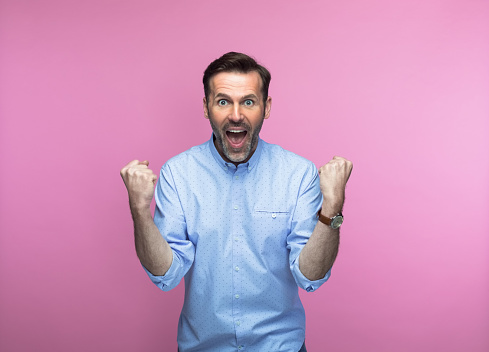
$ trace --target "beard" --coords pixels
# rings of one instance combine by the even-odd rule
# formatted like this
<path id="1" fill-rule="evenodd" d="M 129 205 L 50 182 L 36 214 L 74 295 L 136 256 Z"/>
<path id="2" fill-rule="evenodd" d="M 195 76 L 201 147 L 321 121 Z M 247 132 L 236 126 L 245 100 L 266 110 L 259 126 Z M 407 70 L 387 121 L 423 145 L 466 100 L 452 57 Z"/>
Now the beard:
<path id="1" fill-rule="evenodd" d="M 250 125 L 245 122 L 235 123 L 227 122 L 220 130 L 213 122 L 212 116 L 210 114 L 209 119 L 215 137 L 215 141 L 219 147 L 217 151 L 222 151 L 225 157 L 230 161 L 234 163 L 240 163 L 249 159 L 256 148 L 258 141 L 259 134 L 263 125 L 264 117 L 263 117 L 258 125 L 253 130 Z M 236 149 L 229 145 L 226 134 L 226 131 L 231 127 L 244 129 L 246 132 L 245 138 L 247 139 L 242 147 Z"/>

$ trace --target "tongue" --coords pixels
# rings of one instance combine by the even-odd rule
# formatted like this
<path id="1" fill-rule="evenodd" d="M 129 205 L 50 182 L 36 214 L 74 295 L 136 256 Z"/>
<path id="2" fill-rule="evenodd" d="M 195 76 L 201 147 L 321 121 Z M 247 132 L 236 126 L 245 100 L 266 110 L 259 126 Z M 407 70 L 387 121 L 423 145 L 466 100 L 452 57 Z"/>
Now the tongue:
<path id="1" fill-rule="evenodd" d="M 230 132 L 226 132 L 228 138 L 232 144 L 239 145 L 244 139 L 247 133 L 245 130 L 244 132 L 234 133 Z"/>

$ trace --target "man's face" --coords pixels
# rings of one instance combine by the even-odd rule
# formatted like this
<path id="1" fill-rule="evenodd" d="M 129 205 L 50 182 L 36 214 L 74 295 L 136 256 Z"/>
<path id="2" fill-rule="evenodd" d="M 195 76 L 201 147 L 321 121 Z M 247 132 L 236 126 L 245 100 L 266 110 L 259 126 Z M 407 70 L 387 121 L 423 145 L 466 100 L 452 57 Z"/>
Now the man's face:
<path id="1" fill-rule="evenodd" d="M 267 97 L 265 104 L 261 90 L 261 77 L 257 72 L 253 71 L 248 73 L 222 72 L 212 77 L 209 82 L 210 90 L 208 101 L 204 97 L 204 109 L 205 117 L 209 119 L 215 136 L 215 145 L 223 159 L 236 164 L 248 161 L 257 147 L 258 137 L 264 120 L 269 117 L 271 106 L 271 97 Z"/>

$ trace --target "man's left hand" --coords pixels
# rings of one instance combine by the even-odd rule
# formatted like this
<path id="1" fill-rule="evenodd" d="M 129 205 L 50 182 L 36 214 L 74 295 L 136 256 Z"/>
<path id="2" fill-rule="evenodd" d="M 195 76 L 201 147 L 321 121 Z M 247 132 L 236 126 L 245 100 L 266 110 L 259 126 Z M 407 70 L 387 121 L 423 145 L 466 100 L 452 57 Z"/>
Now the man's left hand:
<path id="1" fill-rule="evenodd" d="M 319 169 L 320 181 L 320 187 L 323 197 L 323 204 L 322 213 L 326 216 L 331 217 L 341 212 L 345 198 L 345 187 L 352 171 L 353 166 L 352 162 L 344 158 L 338 156 L 334 156 L 333 159 Z"/>

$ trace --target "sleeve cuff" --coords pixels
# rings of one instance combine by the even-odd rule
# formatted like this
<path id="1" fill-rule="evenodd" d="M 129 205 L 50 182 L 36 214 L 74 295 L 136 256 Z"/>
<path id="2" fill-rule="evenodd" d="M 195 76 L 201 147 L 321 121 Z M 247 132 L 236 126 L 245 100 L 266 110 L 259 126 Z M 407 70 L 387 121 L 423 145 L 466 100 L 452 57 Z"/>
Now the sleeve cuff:
<path id="1" fill-rule="evenodd" d="M 179 265 L 179 260 L 174 251 L 172 251 L 172 263 L 169 269 L 164 275 L 160 276 L 153 275 L 143 264 L 142 266 L 143 268 L 152 282 L 162 290 L 164 291 L 168 291 L 175 287 L 179 282 L 175 282 L 177 278 Z"/>
<path id="2" fill-rule="evenodd" d="M 331 269 L 329 270 L 323 278 L 318 280 L 312 281 L 306 278 L 302 273 L 299 268 L 298 260 L 296 260 L 293 266 L 293 270 L 296 281 L 299 287 L 300 287 L 308 292 L 312 292 L 316 290 L 330 278 L 331 274 Z"/>

